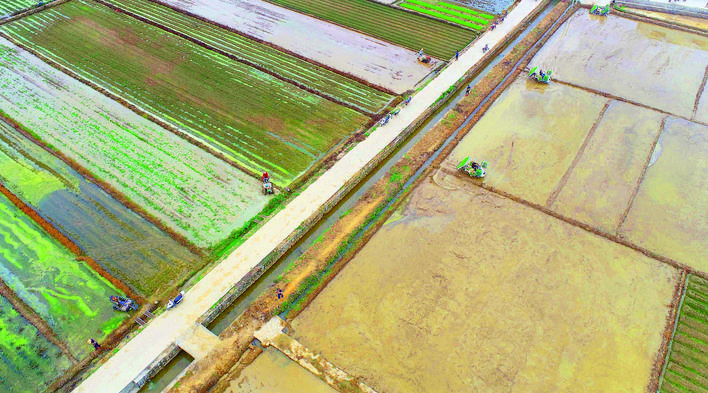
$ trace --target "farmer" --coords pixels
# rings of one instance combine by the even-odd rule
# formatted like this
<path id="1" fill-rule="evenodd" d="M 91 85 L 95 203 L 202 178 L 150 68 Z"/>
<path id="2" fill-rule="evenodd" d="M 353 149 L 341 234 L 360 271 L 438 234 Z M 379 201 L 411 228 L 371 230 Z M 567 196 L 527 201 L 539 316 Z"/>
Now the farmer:
<path id="1" fill-rule="evenodd" d="M 284 297 L 282 289 L 278 288 L 276 292 L 277 292 L 277 299 L 282 299 Z"/>
<path id="2" fill-rule="evenodd" d="M 95 351 L 98 351 L 101 347 L 101 346 L 95 339 L 91 338 L 87 342 L 93 346 Z"/>
<path id="3" fill-rule="evenodd" d="M 465 92 L 465 96 L 468 96 L 471 90 L 471 86 L 469 85 L 468 85 Z"/>
<path id="4" fill-rule="evenodd" d="M 267 171 L 262 174 L 262 181 L 265 182 L 268 180 L 269 180 L 269 175 Z"/>
<path id="5" fill-rule="evenodd" d="M 459 50 L 457 50 L 456 53 L 455 59 L 458 60 L 459 58 Z"/>

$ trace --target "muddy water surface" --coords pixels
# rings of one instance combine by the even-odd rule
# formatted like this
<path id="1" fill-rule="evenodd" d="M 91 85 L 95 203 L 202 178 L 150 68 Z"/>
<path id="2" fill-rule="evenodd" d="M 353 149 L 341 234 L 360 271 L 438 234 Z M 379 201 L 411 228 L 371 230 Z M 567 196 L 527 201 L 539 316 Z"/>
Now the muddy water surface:
<path id="1" fill-rule="evenodd" d="M 653 147 L 653 143 L 661 131 L 661 122 L 666 116 L 658 112 L 622 102 L 613 101 L 600 122 L 583 153 L 562 188 L 551 208 L 563 214 L 611 233 L 615 233 L 634 191 L 637 186 Z"/>
<path id="2" fill-rule="evenodd" d="M 585 138 L 607 101 L 604 97 L 558 84 L 539 85 L 522 76 L 506 90 L 451 154 L 445 165 L 452 168 L 465 157 L 469 156 L 478 161 L 485 160 L 489 163 L 488 174 L 484 181 L 493 186 L 536 203 L 544 205 L 575 157 Z"/>
<path id="3" fill-rule="evenodd" d="M 73 241 L 92 258 L 115 276 L 145 295 L 150 295 L 158 288 L 181 278 L 190 271 L 199 266 L 199 260 L 182 246 L 148 222 L 115 200 L 94 184 L 88 182 L 65 163 L 30 141 L 4 123 L 0 121 L 0 182 Z"/>
<path id="4" fill-rule="evenodd" d="M 295 336 L 305 345 L 324 354 L 326 358 L 354 375 L 361 375 L 376 391 L 399 392 L 577 392 L 580 385 L 584 392 L 645 392 L 678 273 L 672 268 L 531 209 L 468 185 L 470 181 L 441 176 L 436 183 L 429 180 L 415 190 L 406 206 L 383 227 L 301 315 L 293 321 Z"/>
<path id="5" fill-rule="evenodd" d="M 652 164 L 648 169 L 625 223 L 620 229 L 620 234 L 641 245 L 704 272 L 708 272 L 708 191 L 708 131 L 708 127 L 680 119 L 668 118 L 663 133 L 655 151 Z"/>
<path id="6" fill-rule="evenodd" d="M 238 378 L 232 382 L 232 393 L 299 393 L 303 392 L 312 393 L 333 393 L 337 392 L 324 382 L 277 350 L 268 347 L 254 362 L 243 370 Z"/>
<path id="7" fill-rule="evenodd" d="M 552 70 L 555 79 L 602 91 L 680 116 L 691 118 L 696 97 L 708 65 L 708 38 L 614 16 L 598 17 L 590 15 L 585 9 L 580 9 L 554 35 L 532 61 L 530 65 Z"/>

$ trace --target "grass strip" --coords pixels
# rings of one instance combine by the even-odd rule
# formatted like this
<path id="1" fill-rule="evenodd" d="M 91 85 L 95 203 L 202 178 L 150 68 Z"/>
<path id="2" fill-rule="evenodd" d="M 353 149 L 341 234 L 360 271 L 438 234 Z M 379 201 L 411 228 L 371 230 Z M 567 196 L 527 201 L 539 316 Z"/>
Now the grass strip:
<path id="1" fill-rule="evenodd" d="M 409 3 L 434 10 L 451 16 L 484 25 L 488 24 L 490 20 L 480 18 L 475 16 L 453 10 L 447 8 L 434 5 L 425 2 L 420 0 L 405 0 L 405 3 Z"/>

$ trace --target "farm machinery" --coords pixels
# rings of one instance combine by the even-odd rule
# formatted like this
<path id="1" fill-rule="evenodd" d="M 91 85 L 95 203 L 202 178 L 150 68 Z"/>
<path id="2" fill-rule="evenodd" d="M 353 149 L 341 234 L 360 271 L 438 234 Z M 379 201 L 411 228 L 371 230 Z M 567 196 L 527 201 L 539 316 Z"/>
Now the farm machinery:
<path id="1" fill-rule="evenodd" d="M 274 188 L 270 179 L 268 172 L 264 172 L 262 176 L 263 187 L 263 191 L 264 195 L 274 194 Z"/>
<path id="2" fill-rule="evenodd" d="M 113 305 L 113 309 L 116 311 L 128 312 L 132 310 L 137 310 L 138 306 L 136 302 L 129 298 L 121 296 L 112 295 L 109 299 Z"/>
<path id="3" fill-rule="evenodd" d="M 537 82 L 542 83 L 549 84 L 550 82 L 551 75 L 552 71 L 549 70 L 544 73 L 543 70 L 539 69 L 537 66 L 530 70 L 528 77 L 529 77 L 536 80 Z"/>
<path id="4" fill-rule="evenodd" d="M 457 166 L 457 170 L 465 172 L 474 178 L 483 178 L 486 174 L 487 162 L 483 160 L 480 164 L 471 160 L 470 161 L 470 157 L 465 157 Z"/>
<path id="5" fill-rule="evenodd" d="M 592 14 L 600 16 L 604 16 L 608 15 L 610 10 L 610 6 L 608 5 L 604 6 L 604 7 L 596 5 L 595 5 L 591 8 L 590 13 Z"/>

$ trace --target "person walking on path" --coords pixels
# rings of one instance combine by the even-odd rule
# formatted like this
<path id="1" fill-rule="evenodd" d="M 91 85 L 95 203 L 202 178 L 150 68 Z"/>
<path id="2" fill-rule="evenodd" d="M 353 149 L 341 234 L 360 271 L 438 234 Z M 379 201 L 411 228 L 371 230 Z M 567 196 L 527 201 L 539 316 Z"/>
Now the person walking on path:
<path id="1" fill-rule="evenodd" d="M 459 51 L 460 50 L 456 51 L 456 54 L 455 59 L 458 60 L 459 58 Z"/>
<path id="2" fill-rule="evenodd" d="M 278 288 L 276 292 L 277 292 L 277 298 L 278 300 L 283 298 L 284 296 L 282 289 Z"/>
<path id="3" fill-rule="evenodd" d="M 468 96 L 469 95 L 471 90 L 471 86 L 469 85 L 468 85 L 465 92 L 465 96 Z"/>
<path id="4" fill-rule="evenodd" d="M 95 339 L 91 338 L 90 338 L 88 342 L 90 344 L 93 346 L 95 351 L 98 351 L 101 347 L 101 346 Z"/>

